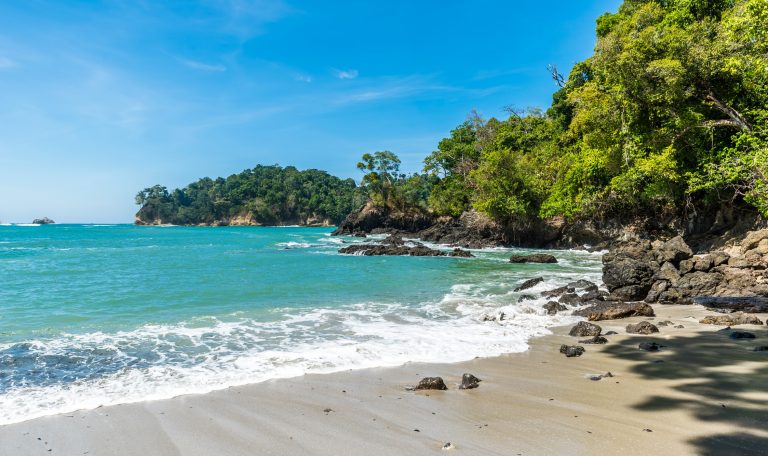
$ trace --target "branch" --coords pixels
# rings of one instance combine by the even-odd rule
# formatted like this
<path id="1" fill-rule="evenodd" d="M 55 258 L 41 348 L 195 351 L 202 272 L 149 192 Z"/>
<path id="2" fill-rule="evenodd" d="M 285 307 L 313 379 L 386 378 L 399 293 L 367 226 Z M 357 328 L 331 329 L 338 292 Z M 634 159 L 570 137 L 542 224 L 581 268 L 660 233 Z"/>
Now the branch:
<path id="1" fill-rule="evenodd" d="M 727 124 L 723 124 L 722 122 L 728 122 L 727 120 L 717 121 L 713 121 L 720 124 L 714 126 L 731 126 L 736 127 L 742 130 L 752 131 L 751 125 L 748 122 L 738 111 L 722 102 L 710 91 L 706 96 L 706 100 L 712 103 L 715 107 L 726 115 L 731 119 L 731 122 Z"/>
<path id="2" fill-rule="evenodd" d="M 547 64 L 547 69 L 550 73 L 552 78 L 560 88 L 564 87 L 565 83 L 563 75 L 559 72 L 556 66 L 557 65 L 550 64 L 548 66 Z"/>

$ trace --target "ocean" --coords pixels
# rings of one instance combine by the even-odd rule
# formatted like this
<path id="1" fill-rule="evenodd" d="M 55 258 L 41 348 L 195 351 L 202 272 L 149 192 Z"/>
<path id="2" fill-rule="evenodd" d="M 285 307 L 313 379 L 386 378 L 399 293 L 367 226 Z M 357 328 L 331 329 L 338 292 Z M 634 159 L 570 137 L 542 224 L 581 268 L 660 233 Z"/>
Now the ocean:
<path id="1" fill-rule="evenodd" d="M 509 256 L 526 250 L 497 248 L 472 251 L 476 258 L 422 257 L 368 257 L 337 254 L 339 247 L 372 239 L 330 236 L 330 228 L 280 227 L 140 227 L 129 225 L 0 226 L 0 424 L 106 405 L 172 397 L 272 379 L 353 369 L 399 365 L 409 362 L 454 362 L 527 350 L 527 339 L 549 333 L 548 328 L 576 321 L 568 315 L 547 316 L 539 293 L 581 278 L 600 283 L 600 254 L 577 251 L 551 251 L 560 261 L 556 264 L 509 264 Z M 522 281 L 540 275 L 545 281 L 522 293 L 513 291 Z M 504 312 L 504 321 L 486 321 Z M 524 293 L 536 298 L 517 302 Z"/>

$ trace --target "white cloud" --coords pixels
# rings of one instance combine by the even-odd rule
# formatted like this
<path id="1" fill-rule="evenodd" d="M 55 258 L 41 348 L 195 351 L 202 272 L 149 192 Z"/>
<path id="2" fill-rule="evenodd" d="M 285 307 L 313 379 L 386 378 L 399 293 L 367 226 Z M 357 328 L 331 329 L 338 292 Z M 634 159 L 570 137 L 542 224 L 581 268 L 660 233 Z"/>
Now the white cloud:
<path id="1" fill-rule="evenodd" d="M 189 68 L 201 71 L 214 72 L 223 72 L 227 70 L 225 66 L 221 64 L 210 64 L 197 61 L 184 59 L 180 59 L 180 62 Z"/>
<path id="2" fill-rule="evenodd" d="M 1 56 L 0 57 L 0 69 L 5 69 L 12 68 L 17 66 L 16 62 L 7 57 Z"/>
<path id="3" fill-rule="evenodd" d="M 340 79 L 355 79 L 359 74 L 358 70 L 354 69 L 349 69 L 351 70 L 335 70 L 336 72 L 336 76 Z"/>
<path id="4" fill-rule="evenodd" d="M 300 75 L 296 75 L 294 79 L 297 81 L 308 83 L 310 83 L 314 80 L 313 79 L 311 76 L 307 75 L 299 74 Z"/>

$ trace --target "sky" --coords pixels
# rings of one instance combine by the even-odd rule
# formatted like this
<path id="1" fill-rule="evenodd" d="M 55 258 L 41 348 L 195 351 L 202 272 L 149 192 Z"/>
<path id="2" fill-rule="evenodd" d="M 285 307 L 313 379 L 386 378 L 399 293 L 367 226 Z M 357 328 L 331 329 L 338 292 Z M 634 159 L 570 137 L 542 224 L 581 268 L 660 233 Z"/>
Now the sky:
<path id="1" fill-rule="evenodd" d="M 159 183 L 172 189 L 204 177 L 228 176 L 259 164 L 323 169 L 338 176 L 361 178 L 355 166 L 362 153 L 388 149 L 400 156 L 404 172 L 421 171 L 423 158 L 475 109 L 484 117 L 505 117 L 504 107 L 547 107 L 556 88 L 546 69 L 550 63 L 566 73 L 574 63 L 591 55 L 595 43 L 594 24 L 600 14 L 618 9 L 619 0 L 577 1 L 331 0 L 224 0 L 178 1 L 122 0 L 6 0 L 0 4 L 0 222 L 28 222 L 43 215 L 60 222 L 131 223 L 136 210 L 134 195 L 141 189 Z"/>

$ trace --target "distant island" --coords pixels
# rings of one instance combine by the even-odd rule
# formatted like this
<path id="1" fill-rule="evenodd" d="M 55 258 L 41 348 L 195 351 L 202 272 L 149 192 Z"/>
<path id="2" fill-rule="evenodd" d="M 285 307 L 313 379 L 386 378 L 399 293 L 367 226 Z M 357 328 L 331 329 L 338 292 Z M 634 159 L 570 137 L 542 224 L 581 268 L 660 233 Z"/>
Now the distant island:
<path id="1" fill-rule="evenodd" d="M 365 196 L 352 179 L 341 179 L 320 170 L 313 169 L 301 171 L 291 166 L 286 167 L 258 165 L 254 168 L 223 178 L 203 178 L 183 188 L 170 191 L 164 186 L 158 185 L 140 191 L 134 199 L 140 208 L 135 217 L 135 225 L 159 225 L 163 224 L 217 226 L 278 226 L 283 225 L 328 226 L 338 224 L 344 217 L 362 204 Z"/>
<path id="2" fill-rule="evenodd" d="M 42 217 L 44 218 L 34 219 L 31 224 L 47 225 L 48 224 L 55 224 L 55 221 L 47 217 Z"/>

